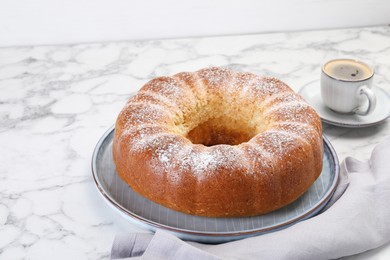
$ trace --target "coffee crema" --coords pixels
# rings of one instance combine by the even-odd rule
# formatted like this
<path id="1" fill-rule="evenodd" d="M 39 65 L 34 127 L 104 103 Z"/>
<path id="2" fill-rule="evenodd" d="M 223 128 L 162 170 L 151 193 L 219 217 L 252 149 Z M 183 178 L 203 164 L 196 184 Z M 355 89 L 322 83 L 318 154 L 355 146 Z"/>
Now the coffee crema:
<path id="1" fill-rule="evenodd" d="M 333 60 L 327 63 L 323 66 L 323 70 L 325 74 L 335 79 L 345 81 L 360 81 L 365 80 L 373 76 L 373 70 L 366 64 L 362 62 L 349 59 L 336 59 L 338 60 Z"/>

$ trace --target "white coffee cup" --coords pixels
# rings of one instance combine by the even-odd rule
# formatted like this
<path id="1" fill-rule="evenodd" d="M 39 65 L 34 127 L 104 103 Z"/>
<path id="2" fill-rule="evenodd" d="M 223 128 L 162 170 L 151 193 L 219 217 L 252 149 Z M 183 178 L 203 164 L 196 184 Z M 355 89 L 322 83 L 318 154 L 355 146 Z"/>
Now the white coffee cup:
<path id="1" fill-rule="evenodd" d="M 374 70 L 365 63 L 351 59 L 335 59 L 327 62 L 322 66 L 321 79 L 321 96 L 325 105 L 336 112 L 343 113 L 351 113 L 361 115 L 366 115 L 372 112 L 376 106 L 376 97 L 372 89 L 374 74 Z"/>

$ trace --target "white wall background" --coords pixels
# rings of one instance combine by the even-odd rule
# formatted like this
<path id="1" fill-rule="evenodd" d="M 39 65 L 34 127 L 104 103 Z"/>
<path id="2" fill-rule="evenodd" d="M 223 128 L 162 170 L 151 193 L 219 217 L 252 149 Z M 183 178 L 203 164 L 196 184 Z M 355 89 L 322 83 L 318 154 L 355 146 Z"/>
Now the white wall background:
<path id="1" fill-rule="evenodd" d="M 390 23 L 390 0 L 236 0 L 104 0 L 0 0 L 0 46 L 33 45 L 132 40 L 139 39 L 149 39 L 238 34 L 299 30 L 381 25 Z"/>

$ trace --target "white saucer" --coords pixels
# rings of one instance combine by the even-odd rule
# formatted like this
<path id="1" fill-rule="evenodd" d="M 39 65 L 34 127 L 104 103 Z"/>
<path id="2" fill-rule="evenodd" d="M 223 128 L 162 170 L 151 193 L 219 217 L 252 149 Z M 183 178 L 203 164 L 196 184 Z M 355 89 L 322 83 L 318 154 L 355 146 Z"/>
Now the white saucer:
<path id="1" fill-rule="evenodd" d="M 378 124 L 382 122 L 387 119 L 390 115 L 390 96 L 383 89 L 376 87 L 373 88 L 377 98 L 377 102 L 375 110 L 371 114 L 364 116 L 353 114 L 342 114 L 334 112 L 324 105 L 321 98 L 320 87 L 320 81 L 314 81 L 301 88 L 298 93 L 315 109 L 321 118 L 323 122 L 334 125 L 342 127 L 359 128 L 371 126 Z"/>

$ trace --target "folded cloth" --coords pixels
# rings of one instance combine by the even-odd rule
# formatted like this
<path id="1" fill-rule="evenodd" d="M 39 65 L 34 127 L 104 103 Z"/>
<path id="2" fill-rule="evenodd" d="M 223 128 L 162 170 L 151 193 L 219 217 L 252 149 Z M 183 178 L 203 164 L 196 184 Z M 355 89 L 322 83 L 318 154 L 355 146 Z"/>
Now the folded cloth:
<path id="1" fill-rule="evenodd" d="M 369 160 L 363 162 L 349 157 L 345 159 L 341 165 L 341 175 L 339 185 L 327 209 L 316 216 L 279 231 L 245 239 L 217 245 L 210 245 L 183 241 L 168 233 L 159 230 L 154 234 L 127 234 L 116 237 L 111 252 L 111 259 L 125 258 L 132 259 L 239 259 L 334 259 L 363 252 L 380 246 L 390 242 L 390 165 L 388 161 L 390 157 L 390 137 L 375 147 Z"/>

